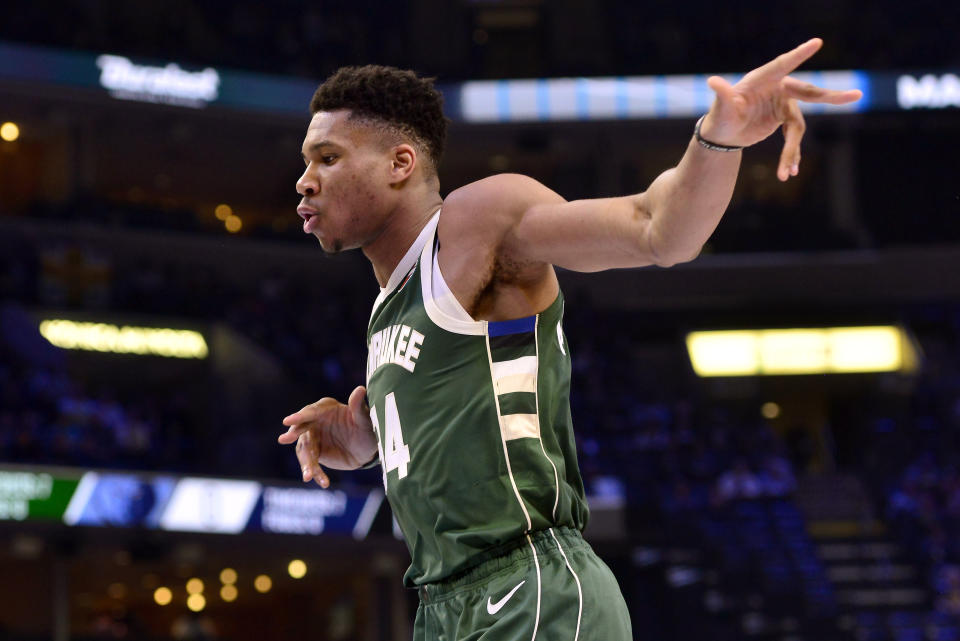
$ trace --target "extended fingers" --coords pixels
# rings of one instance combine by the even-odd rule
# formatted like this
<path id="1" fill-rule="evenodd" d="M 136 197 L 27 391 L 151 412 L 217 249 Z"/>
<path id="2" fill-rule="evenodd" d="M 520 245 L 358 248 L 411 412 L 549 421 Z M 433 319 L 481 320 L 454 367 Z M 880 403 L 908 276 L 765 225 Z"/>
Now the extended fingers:
<path id="1" fill-rule="evenodd" d="M 860 99 L 863 93 L 859 90 L 830 90 L 790 77 L 786 77 L 781 82 L 782 86 L 789 97 L 808 102 L 835 104 L 846 104 Z"/>
<path id="2" fill-rule="evenodd" d="M 316 420 L 328 411 L 336 407 L 338 403 L 335 398 L 325 397 L 284 418 L 282 422 L 284 426 L 292 426 Z"/>
<path id="3" fill-rule="evenodd" d="M 284 418 L 282 423 L 289 428 L 286 432 L 278 436 L 278 442 L 282 444 L 290 444 L 296 442 L 296 455 L 301 468 L 304 481 L 314 480 L 323 488 L 329 487 L 330 480 L 319 463 L 320 453 L 319 444 L 311 434 L 311 428 L 324 425 L 326 414 L 340 405 L 334 398 L 326 397 Z"/>
<path id="4" fill-rule="evenodd" d="M 813 38 L 800 45 L 792 50 L 781 55 L 762 66 L 750 72 L 743 78 L 743 82 L 750 83 L 760 83 L 783 77 L 792 72 L 821 48 L 823 41 L 819 38 Z"/>
<path id="5" fill-rule="evenodd" d="M 707 79 L 707 84 L 715 93 L 720 100 L 731 100 L 735 94 L 733 87 L 727 80 L 720 76 L 712 76 Z"/>
<path id="6" fill-rule="evenodd" d="M 291 425 L 288 430 L 289 431 L 283 433 L 278 436 L 278 442 L 282 444 L 290 444 L 295 442 L 308 428 L 306 425 Z"/>
<path id="7" fill-rule="evenodd" d="M 310 421 L 314 419 L 315 411 L 312 406 L 307 406 L 301 410 L 285 417 L 282 421 L 283 425 L 291 427 Z"/>
<path id="8" fill-rule="evenodd" d="M 800 154 L 800 144 L 806 128 L 805 122 L 796 100 L 789 100 L 787 106 L 787 113 L 783 124 L 784 138 L 784 144 L 777 171 L 778 178 L 782 181 L 788 180 L 790 176 L 796 176 L 799 170 Z"/>
<path id="9" fill-rule="evenodd" d="M 322 468 L 319 463 L 319 447 L 311 437 L 310 432 L 304 432 L 297 441 L 296 452 L 297 458 L 300 465 L 304 482 L 313 480 L 321 486 L 325 488 L 329 486 L 329 479 Z"/>
<path id="10" fill-rule="evenodd" d="M 300 410 L 292 414 L 285 417 L 282 421 L 283 425 L 292 426 L 310 421 L 315 420 L 317 413 L 317 406 L 321 401 L 306 406 Z"/>

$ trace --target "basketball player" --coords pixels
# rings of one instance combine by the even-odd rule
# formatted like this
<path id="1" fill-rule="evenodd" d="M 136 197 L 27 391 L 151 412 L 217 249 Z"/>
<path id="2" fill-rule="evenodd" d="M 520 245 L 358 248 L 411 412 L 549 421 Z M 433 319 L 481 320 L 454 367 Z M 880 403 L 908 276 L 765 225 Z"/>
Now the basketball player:
<path id="1" fill-rule="evenodd" d="M 661 174 L 645 192 L 630 196 L 568 202 L 539 182 L 521 175 L 494 175 L 441 196 L 437 172 L 446 134 L 441 99 L 430 81 L 391 67 L 342 68 L 318 88 L 310 104 L 312 116 L 301 151 L 307 168 L 297 183 L 303 227 L 330 253 L 359 247 L 370 261 L 381 288 L 369 320 L 366 386 L 356 387 L 345 404 L 326 397 L 285 418 L 280 443 L 295 444 L 304 479 L 330 486 L 324 467 L 347 470 L 380 464 L 386 493 L 413 558 L 403 582 L 419 589 L 421 601 L 414 627 L 417 641 L 441 639 L 615 641 L 632 639 L 628 611 L 613 575 L 581 537 L 588 513 L 578 468 L 569 405 L 570 351 L 561 326 L 564 303 L 553 265 L 581 272 L 650 265 L 667 266 L 694 259 L 715 228 L 731 198 L 743 148 L 763 140 L 783 125 L 785 141 L 777 173 L 781 181 L 797 175 L 804 124 L 797 100 L 841 104 L 859 99 L 859 91 L 829 91 L 787 76 L 822 46 L 815 38 L 744 76 L 735 86 L 716 76 L 706 82 L 716 95 L 677 166 Z"/>

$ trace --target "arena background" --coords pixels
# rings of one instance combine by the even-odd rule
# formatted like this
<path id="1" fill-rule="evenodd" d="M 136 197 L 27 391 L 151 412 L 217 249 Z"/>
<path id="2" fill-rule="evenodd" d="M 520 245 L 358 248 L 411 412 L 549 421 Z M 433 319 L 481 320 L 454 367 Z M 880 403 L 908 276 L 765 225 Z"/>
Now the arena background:
<path id="1" fill-rule="evenodd" d="M 442 192 L 497 171 L 526 172 L 570 199 L 637 192 L 678 159 L 710 97 L 704 74 L 745 72 L 814 35 L 827 44 L 804 69 L 816 83 L 863 88 L 866 97 L 852 109 L 810 111 L 799 177 L 783 185 L 774 175 L 780 135 L 747 151 L 732 205 L 700 258 L 675 268 L 559 275 L 569 300 L 565 325 L 574 363 L 573 407 L 580 461 L 594 514 L 585 535 L 616 572 L 631 609 L 637 640 L 947 641 L 960 639 L 960 146 L 960 9 L 950 2 L 636 3 L 625 0 L 417 0 L 51 2 L 5 4 L 0 25 L 0 634 L 0 639 L 312 639 L 377 641 L 409 638 L 416 595 L 400 587 L 407 552 L 395 535 L 377 470 L 335 475 L 330 491 L 302 485 L 292 452 L 275 444 L 282 416 L 323 395 L 344 396 L 364 378 L 364 326 L 377 286 L 360 254 L 326 258 L 300 229 L 294 189 L 309 96 L 324 76 L 344 64 L 386 63 L 437 76 L 452 123 L 441 176 Z M 744 330 L 753 350 L 737 372 L 703 377 L 693 368 L 691 331 Z M 891 327 L 877 348 L 863 336 L 832 329 Z"/>

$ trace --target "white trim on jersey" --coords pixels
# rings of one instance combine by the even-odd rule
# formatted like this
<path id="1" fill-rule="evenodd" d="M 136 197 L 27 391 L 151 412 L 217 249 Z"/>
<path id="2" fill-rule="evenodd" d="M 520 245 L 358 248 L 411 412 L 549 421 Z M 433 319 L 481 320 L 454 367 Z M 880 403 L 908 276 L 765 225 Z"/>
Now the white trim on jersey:
<path id="1" fill-rule="evenodd" d="M 420 259 L 422 296 L 426 313 L 430 320 L 439 327 L 449 332 L 457 334 L 482 336 L 486 334 L 487 322 L 470 320 L 450 316 L 436 303 L 433 285 L 434 253 L 437 224 L 427 242 L 423 247 Z M 442 278 L 442 274 L 437 274 L 436 278 Z"/>
<path id="2" fill-rule="evenodd" d="M 526 536 L 526 537 L 533 553 L 537 577 L 537 603 L 533 634 L 530 641 L 535 641 L 537 635 L 541 606 L 541 573 L 537 553 L 529 533 Z"/>
<path id="3" fill-rule="evenodd" d="M 500 423 L 502 436 L 507 441 L 523 438 L 539 438 L 539 422 L 537 414 L 514 414 L 512 415 L 500 416 Z"/>
<path id="4" fill-rule="evenodd" d="M 536 392 L 536 380 L 538 369 L 538 361 L 536 356 L 525 356 L 513 360 L 494 362 L 491 370 L 498 395 L 515 392 Z"/>
<path id="5" fill-rule="evenodd" d="M 505 394 L 517 392 L 522 392 L 535 393 L 536 389 L 536 374 L 515 374 L 495 379 L 495 384 L 498 394 Z"/>
<path id="6" fill-rule="evenodd" d="M 384 301 L 402 282 L 415 266 L 424 246 L 433 236 L 439 221 L 440 208 L 437 211 L 420 232 L 416 239 L 406 252 L 390 276 L 385 287 L 381 288 L 372 308 L 370 319 L 372 321 L 374 315 L 379 307 Z"/>
<path id="7" fill-rule="evenodd" d="M 465 322 L 475 322 L 452 292 L 444 279 L 439 263 L 439 251 L 434 251 L 431 266 L 431 290 L 433 295 L 432 299 L 440 310 L 445 316 Z"/>
<path id="8" fill-rule="evenodd" d="M 500 429 L 501 439 L 505 461 L 510 481 L 516 497 L 524 515 L 527 524 L 526 531 L 529 532 L 532 528 L 532 522 L 528 511 L 520 494 L 513 475 L 507 445 L 507 440 L 504 431 L 499 401 L 496 389 L 492 389 L 497 414 L 500 419 Z M 485 342 L 489 364 L 492 372 L 493 363 L 489 336 L 485 336 Z"/>
<path id="9" fill-rule="evenodd" d="M 537 437 L 540 443 L 543 454 L 550 464 L 553 469 L 555 478 L 555 501 L 552 513 L 552 519 L 555 524 L 557 518 L 556 513 L 559 501 L 560 490 L 559 485 L 558 471 L 554 463 L 547 454 L 543 442 L 542 435 L 539 429 L 539 420 L 538 422 Z M 534 342 L 536 350 L 536 354 L 535 358 L 539 361 L 539 327 L 540 316 L 538 313 L 534 327 Z M 536 404 L 537 417 L 539 417 L 540 408 L 539 407 L 539 400 L 538 385 L 535 384 Z"/>
<path id="10" fill-rule="evenodd" d="M 567 567 L 573 576 L 577 586 L 578 590 L 579 605 L 576 632 L 575 631 L 574 641 L 578 641 L 579 632 L 581 621 L 583 606 L 583 597 L 581 584 L 578 576 L 571 566 L 570 562 L 552 528 L 547 528 L 554 539 L 560 552 L 563 557 Z"/>

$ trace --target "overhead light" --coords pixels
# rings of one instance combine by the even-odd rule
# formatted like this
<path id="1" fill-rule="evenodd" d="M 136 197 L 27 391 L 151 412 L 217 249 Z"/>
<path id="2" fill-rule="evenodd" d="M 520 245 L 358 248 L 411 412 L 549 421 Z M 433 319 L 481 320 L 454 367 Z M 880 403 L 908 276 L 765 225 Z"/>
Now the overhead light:
<path id="1" fill-rule="evenodd" d="M 781 410 L 780 406 L 774 402 L 767 402 L 762 405 L 761 409 L 761 413 L 763 417 L 771 420 L 776 418 L 780 416 Z"/>
<path id="2" fill-rule="evenodd" d="M 14 142 L 19 138 L 20 132 L 19 126 L 15 123 L 7 121 L 0 125 L 0 138 L 5 141 L 10 142 Z"/>
<path id="3" fill-rule="evenodd" d="M 269 591 L 272 587 L 272 581 L 270 577 L 266 575 L 262 574 L 256 577 L 254 581 L 254 586 L 257 591 L 261 593 L 265 593 Z"/>
<path id="4" fill-rule="evenodd" d="M 204 589 L 204 585 L 202 580 L 198 578 L 191 578 L 186 585 L 186 590 L 188 594 L 197 594 L 202 593 Z"/>
<path id="5" fill-rule="evenodd" d="M 154 592 L 154 599 L 157 604 L 161 606 L 166 606 L 171 602 L 172 598 L 172 593 L 170 589 L 166 587 L 158 587 Z"/>
<path id="6" fill-rule="evenodd" d="M 220 572 L 219 576 L 222 583 L 226 585 L 231 585 L 235 583 L 237 579 L 237 573 L 234 569 L 230 568 L 225 568 Z"/>
<path id="7" fill-rule="evenodd" d="M 236 599 L 238 595 L 238 591 L 235 585 L 229 584 L 227 585 L 223 585 L 220 590 L 220 595 L 223 601 L 228 602 L 232 602 Z"/>
<path id="8" fill-rule="evenodd" d="M 822 330 L 810 329 L 793 329 L 789 330 L 765 331 L 758 334 L 760 372 L 767 374 L 797 374 L 825 372 L 830 358 L 827 337 Z"/>
<path id="9" fill-rule="evenodd" d="M 895 327 L 852 327 L 850 328 L 834 328 L 829 334 L 829 346 L 833 371 L 841 372 L 894 371 L 905 368 L 914 368 L 916 359 L 909 338 L 902 329 Z"/>
<path id="10" fill-rule="evenodd" d="M 54 345 L 62 348 L 115 353 L 162 356 L 167 357 L 204 359 L 208 354 L 208 348 L 203 335 L 196 331 L 165 328 L 153 328 L 125 326 L 121 327 L 108 323 L 78 322 L 62 319 L 50 319 L 40 322 L 39 329 L 41 335 Z"/>
<path id="11" fill-rule="evenodd" d="M 916 368 L 918 359 L 917 351 L 904 328 L 894 326 L 850 327 L 716 331 L 699 331 L 688 334 L 686 340 L 688 352 L 695 372 L 701 377 L 720 376 L 784 375 L 835 373 L 908 372 Z"/>
<path id="12" fill-rule="evenodd" d="M 306 575 L 307 569 L 305 562 L 299 559 L 293 559 L 288 565 L 288 572 L 291 577 L 295 579 L 299 579 Z"/>
<path id="13" fill-rule="evenodd" d="M 206 607 L 206 599 L 202 594 L 196 593 L 189 596 L 187 600 L 187 605 L 190 610 L 194 612 L 200 612 Z"/>
<path id="14" fill-rule="evenodd" d="M 227 204 L 218 204 L 214 210 L 215 215 L 218 220 L 224 221 L 233 214 L 232 208 Z"/>
<path id="15" fill-rule="evenodd" d="M 242 221 L 236 214 L 231 214 L 225 218 L 224 223 L 226 230 L 231 233 L 235 233 L 239 231 L 242 227 Z"/>

